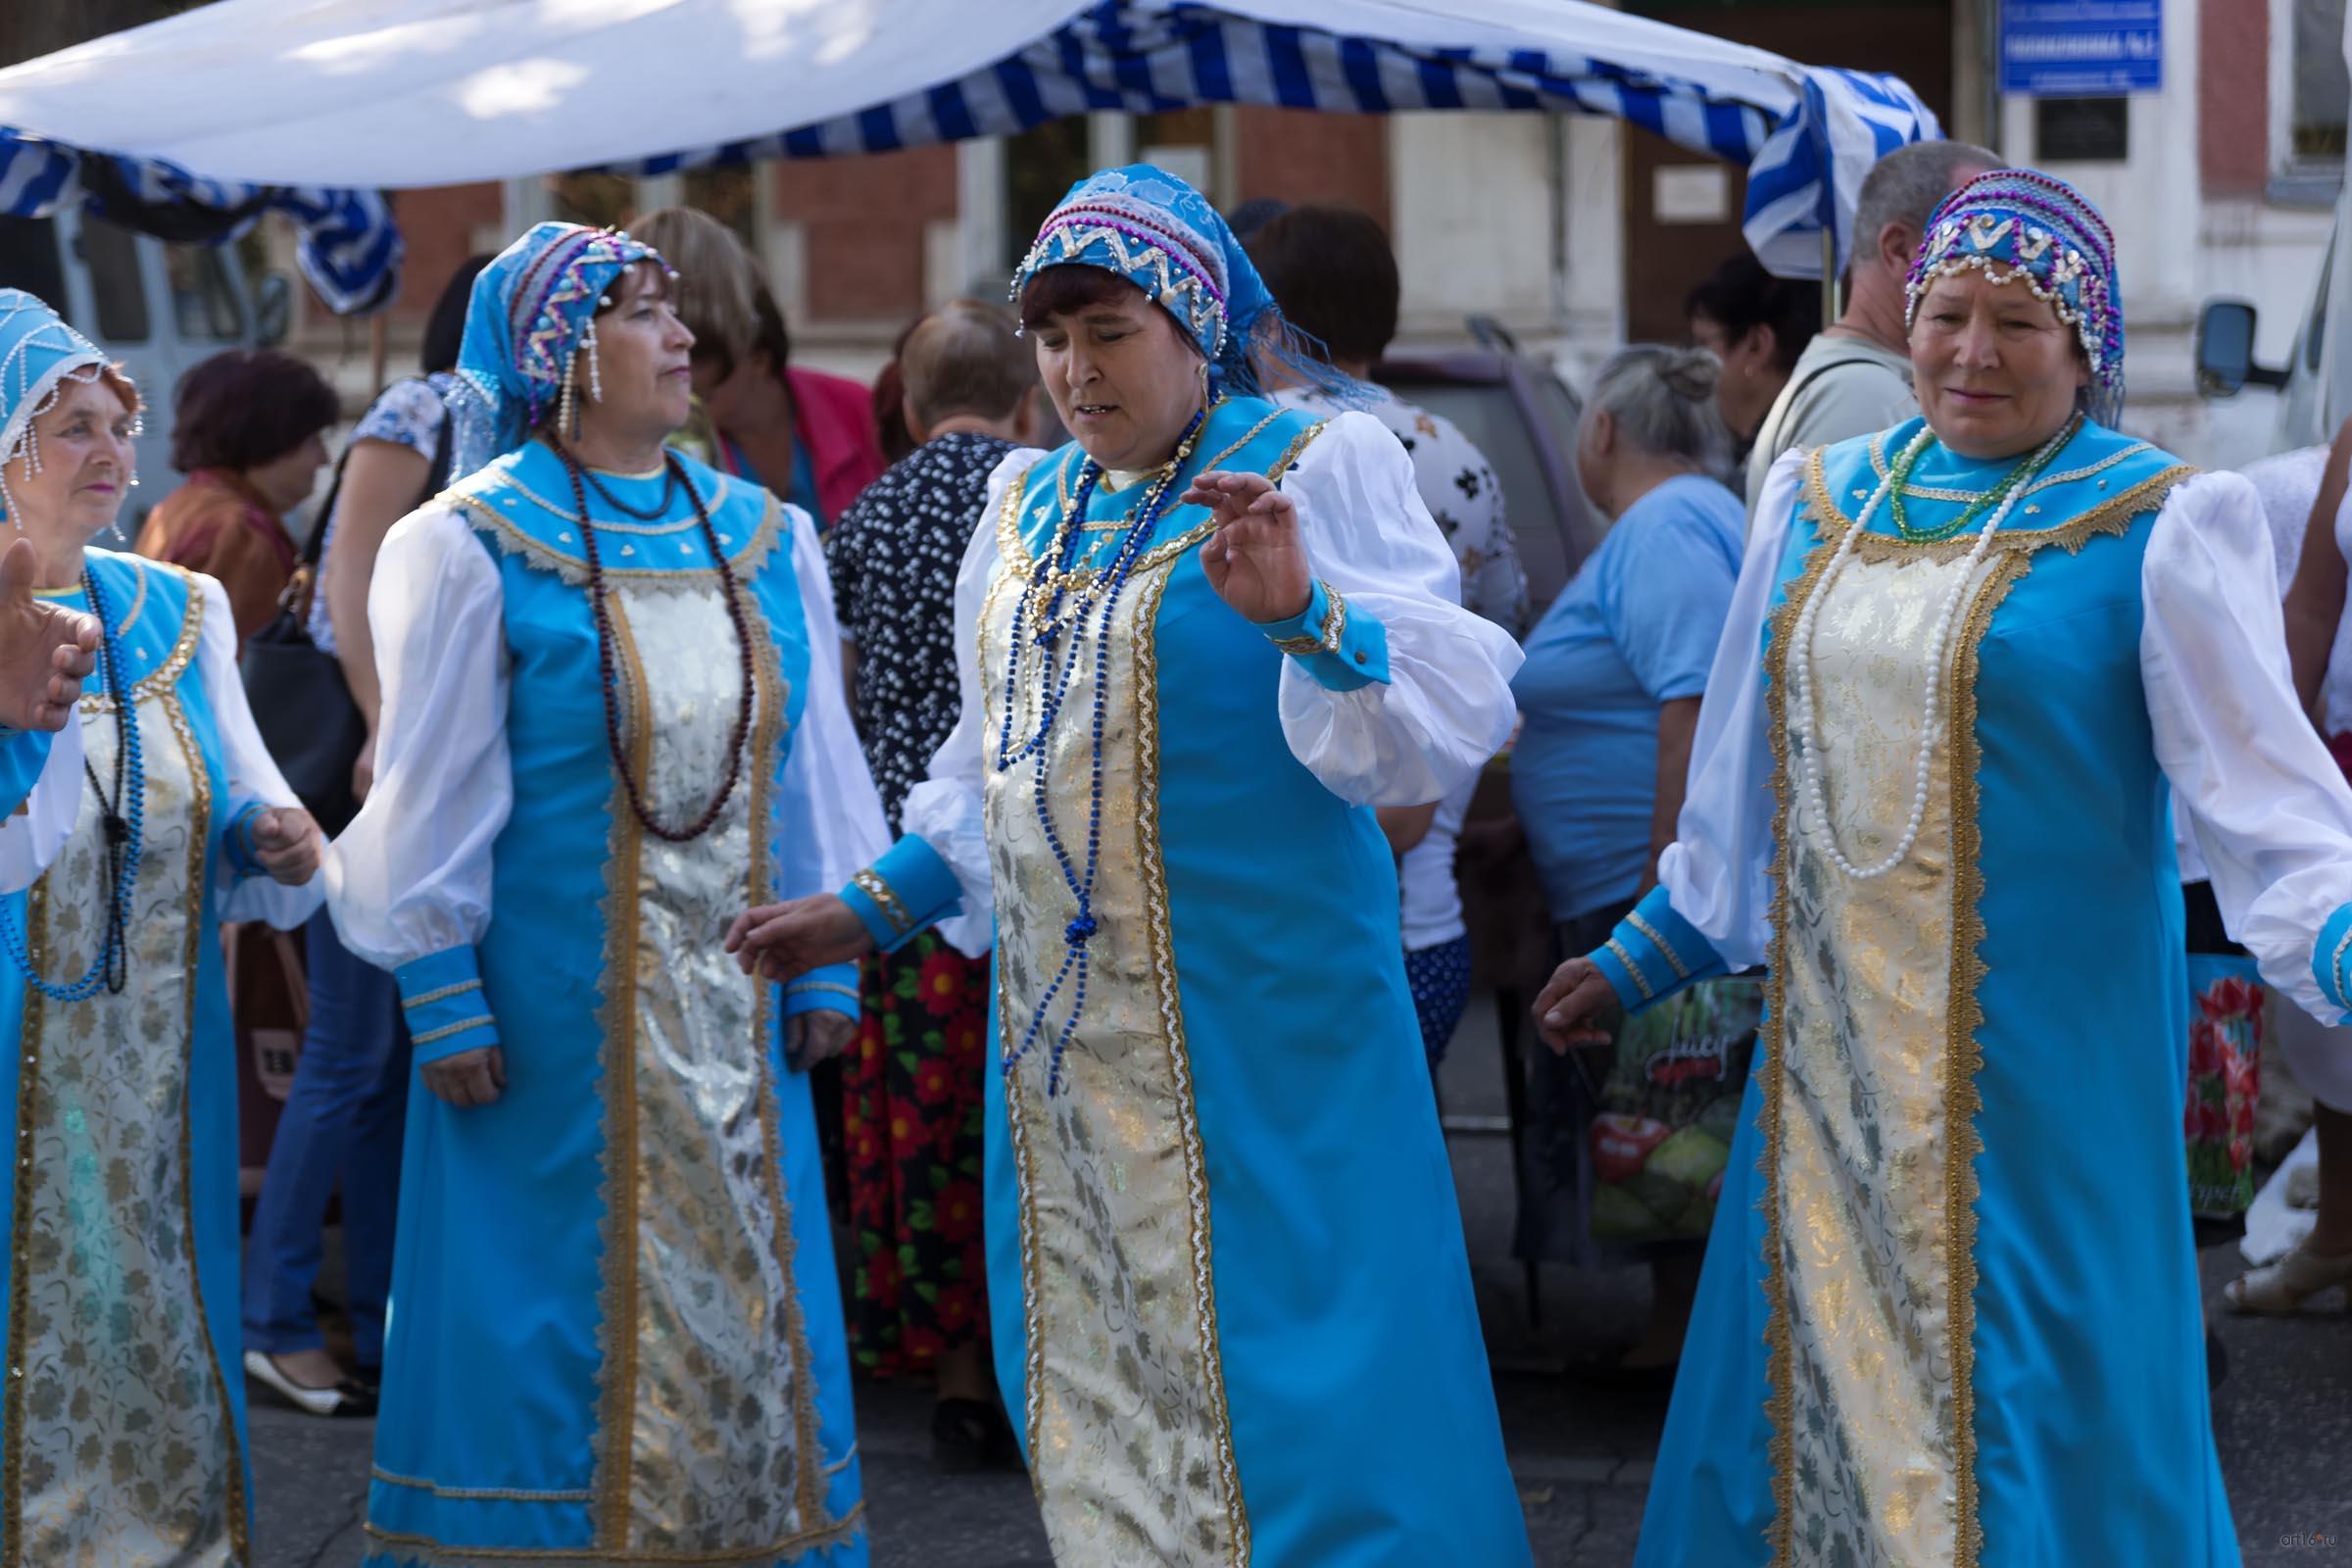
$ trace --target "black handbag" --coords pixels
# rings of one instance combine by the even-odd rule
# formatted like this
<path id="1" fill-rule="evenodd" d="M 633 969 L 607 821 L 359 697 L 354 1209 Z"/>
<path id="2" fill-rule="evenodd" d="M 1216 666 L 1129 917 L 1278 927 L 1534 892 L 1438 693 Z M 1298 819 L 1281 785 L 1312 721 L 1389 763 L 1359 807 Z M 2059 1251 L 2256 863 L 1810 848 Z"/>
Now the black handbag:
<path id="1" fill-rule="evenodd" d="M 351 694 L 338 657 L 318 647 L 307 630 L 323 547 L 350 455 L 347 447 L 292 577 L 280 596 L 278 614 L 247 640 L 240 664 L 249 705 L 262 738 L 296 796 L 327 836 L 338 834 L 358 812 L 351 775 L 368 735 L 366 720 Z M 451 420 L 443 417 L 430 475 L 419 503 L 445 486 L 450 463 Z"/>

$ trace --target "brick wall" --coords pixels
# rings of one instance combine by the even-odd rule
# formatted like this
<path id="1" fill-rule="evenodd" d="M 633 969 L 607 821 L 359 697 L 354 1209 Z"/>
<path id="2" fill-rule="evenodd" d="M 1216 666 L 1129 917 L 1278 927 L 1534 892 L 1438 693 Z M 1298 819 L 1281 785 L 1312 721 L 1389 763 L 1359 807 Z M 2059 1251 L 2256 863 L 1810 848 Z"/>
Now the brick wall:
<path id="1" fill-rule="evenodd" d="M 1260 198 L 1351 205 L 1368 212 L 1386 227 L 1391 221 L 1390 174 L 1386 120 L 1382 117 L 1241 106 L 1234 116 L 1236 203 Z"/>
<path id="2" fill-rule="evenodd" d="M 407 246 L 401 285 L 391 312 L 393 323 L 420 329 L 445 285 L 474 249 L 476 228 L 500 229 L 503 222 L 503 188 L 494 182 L 393 192 L 392 207 Z M 501 232 L 501 243 L 514 237 Z"/>
<path id="3" fill-rule="evenodd" d="M 931 146 L 885 154 L 829 160 L 781 161 L 773 167 L 775 217 L 801 225 L 805 234 L 806 318 L 813 322 L 899 322 L 915 317 L 925 306 L 925 227 L 933 220 L 952 220 L 956 214 L 956 155 L 953 146 Z"/>
<path id="4" fill-rule="evenodd" d="M 2198 138 L 2200 172 L 2206 194 L 2244 196 L 2262 194 L 2269 179 L 2269 7 L 2261 0 L 2201 0 L 2198 15 Z"/>

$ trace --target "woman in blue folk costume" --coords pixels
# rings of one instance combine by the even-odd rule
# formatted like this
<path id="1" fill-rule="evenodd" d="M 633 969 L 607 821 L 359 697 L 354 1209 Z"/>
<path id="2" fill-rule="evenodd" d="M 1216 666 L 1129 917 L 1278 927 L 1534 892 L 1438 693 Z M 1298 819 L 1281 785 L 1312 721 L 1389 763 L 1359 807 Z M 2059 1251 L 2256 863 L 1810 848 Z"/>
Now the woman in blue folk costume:
<path id="1" fill-rule="evenodd" d="M 115 520 L 131 479 L 138 394 L 123 373 L 31 295 L 0 289 L 0 505 L 19 539 L 0 574 L 0 620 L 32 580 L 12 583 L 29 555 L 45 602 L 102 624 L 92 690 L 47 754 L 27 799 L 0 826 L 0 1007 L 18 1043 L 0 1063 L 0 1097 L 13 1122 L 4 1297 L 6 1384 L 0 1387 L 0 1552 L 12 1563 L 94 1562 L 123 1568 L 248 1563 L 251 1509 L 238 1344 L 238 1212 L 233 1044 L 218 923 L 257 917 L 292 929 L 318 907 L 318 835 L 261 744 L 236 670 L 236 635 L 224 592 L 215 580 L 87 544 Z M 0 755 L 13 759 L 50 739 L 0 731 Z"/>
<path id="2" fill-rule="evenodd" d="M 345 944 L 395 972 L 419 1065 L 407 1135 L 384 1382 L 367 1521 L 375 1564 L 863 1565 L 866 1559 L 844 1332 L 806 1068 L 850 1038 L 858 1002 L 848 965 L 779 988 L 745 979 L 718 945 L 744 902 L 836 885 L 885 841 L 880 808 L 846 710 L 827 575 L 806 515 L 662 446 L 688 415 L 690 346 L 660 256 L 625 234 L 542 222 L 496 259 L 474 284 L 455 403 L 460 481 L 387 535 L 369 596 L 384 697 L 374 790 L 329 859 L 330 904 Z"/>
<path id="3" fill-rule="evenodd" d="M 958 577 L 956 633 L 966 663 L 961 720 L 903 808 L 906 838 L 839 894 L 748 912 L 729 939 L 746 962 L 786 974 L 896 945 L 934 921 L 962 951 L 997 953 L 995 1019 L 1004 1071 L 992 1077 L 986 1183 L 994 1342 L 1057 1562 L 1067 1568 L 1525 1565 L 1530 1549 L 1500 1438 L 1455 1202 L 1401 959 L 1394 862 L 1371 807 L 1441 799 L 1506 738 L 1517 651 L 1505 634 L 1459 609 L 1453 558 L 1415 491 L 1409 457 L 1370 415 L 1292 413 L 1258 395 L 1253 346 L 1333 387 L 1335 372 L 1298 352 L 1254 270 L 1209 204 L 1173 175 L 1140 165 L 1081 181 L 1048 220 L 1014 285 L 1046 384 L 1075 443 L 1006 458 Z"/>
<path id="4" fill-rule="evenodd" d="M 1937 211 L 1909 284 L 1911 350 L 1923 416 L 1879 435 L 1785 456 L 1771 469 L 1698 726 L 1690 796 L 1656 888 L 1597 953 L 1565 963 L 1537 1006 L 1556 1050 L 1610 997 L 1639 1007 L 1703 976 L 1768 962 L 1770 1014 L 1650 1491 L 1640 1564 L 2230 1565 L 2239 1560 L 2210 1426 L 2182 1141 L 2182 917 L 2169 804 L 2177 795 L 2230 926 L 2277 988 L 2328 1022 L 2343 1018 L 2352 902 L 2352 797 L 2299 709 L 2288 674 L 2272 548 L 2257 496 L 2234 474 L 2201 475 L 2109 426 L 2121 402 L 2124 338 L 2111 238 L 2089 203 L 2059 181 L 2023 170 L 1977 177 Z"/>

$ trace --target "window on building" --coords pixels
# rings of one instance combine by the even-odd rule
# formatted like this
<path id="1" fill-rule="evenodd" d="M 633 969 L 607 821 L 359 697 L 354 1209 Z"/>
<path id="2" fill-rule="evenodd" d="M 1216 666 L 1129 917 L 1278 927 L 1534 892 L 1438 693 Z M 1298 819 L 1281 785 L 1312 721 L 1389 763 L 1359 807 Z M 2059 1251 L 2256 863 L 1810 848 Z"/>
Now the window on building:
<path id="1" fill-rule="evenodd" d="M 2129 158 L 2129 99 L 2122 97 L 2077 98 L 2046 97 L 2035 99 L 2035 144 L 2037 159 L 2044 162 L 2124 162 Z"/>
<path id="2" fill-rule="evenodd" d="M 183 341 L 194 343 L 236 343 L 244 337 L 242 312 L 229 270 L 232 253 L 219 247 L 172 245 L 166 247 L 166 262 L 178 334 Z"/>
<path id="3" fill-rule="evenodd" d="M 594 227 L 618 226 L 626 222 L 635 213 L 635 181 L 620 174 L 573 172 L 549 176 L 547 183 L 553 199 L 554 216 L 559 220 Z"/>
<path id="4" fill-rule="evenodd" d="M 737 164 L 689 170 L 683 175 L 685 203 L 710 215 L 728 226 L 754 255 L 761 254 L 754 182 L 764 171 L 764 166 Z"/>
<path id="5" fill-rule="evenodd" d="M 2347 103 L 2352 103 L 2352 79 L 2348 77 L 2343 46 L 2347 0 L 2293 0 L 2291 109 L 2288 149 L 2296 165 L 2341 164 L 2346 157 Z"/>
<path id="6" fill-rule="evenodd" d="M 1008 271 L 1019 265 L 1044 220 L 1071 185 L 1094 171 L 1087 118 L 1074 116 L 1041 123 L 1004 140 L 1004 164 L 1006 252 L 1003 262 Z"/>
<path id="7" fill-rule="evenodd" d="M 53 220 L 0 216 L 0 286 L 23 288 L 66 315 L 70 311 Z"/>
<path id="8" fill-rule="evenodd" d="M 96 218 L 83 218 L 78 244 L 95 306 L 97 338 L 108 344 L 144 343 L 150 335 L 150 320 L 140 270 L 137 237 L 130 231 Z"/>

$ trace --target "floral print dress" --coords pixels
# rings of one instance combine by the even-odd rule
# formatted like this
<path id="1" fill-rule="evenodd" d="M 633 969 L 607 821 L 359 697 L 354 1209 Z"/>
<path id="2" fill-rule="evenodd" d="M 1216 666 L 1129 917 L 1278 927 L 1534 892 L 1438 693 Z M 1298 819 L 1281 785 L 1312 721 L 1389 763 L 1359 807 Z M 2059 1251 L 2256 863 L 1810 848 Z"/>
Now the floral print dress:
<path id="1" fill-rule="evenodd" d="M 844 1067 L 844 1118 L 849 1205 L 857 1269 L 850 1324 L 855 1364 L 883 1376 L 921 1371 L 947 1349 L 988 1342 L 981 1189 L 989 961 L 966 958 L 928 931 L 895 953 L 864 964 L 859 1037 Z M 894 833 L 903 801 L 954 725 L 959 707 L 953 621 L 954 584 L 961 558 L 981 515 L 989 475 L 1012 447 L 986 434 L 956 433 L 931 440 L 888 469 L 842 514 L 827 538 L 827 555 L 843 635 L 858 648 L 854 715 Z"/>

